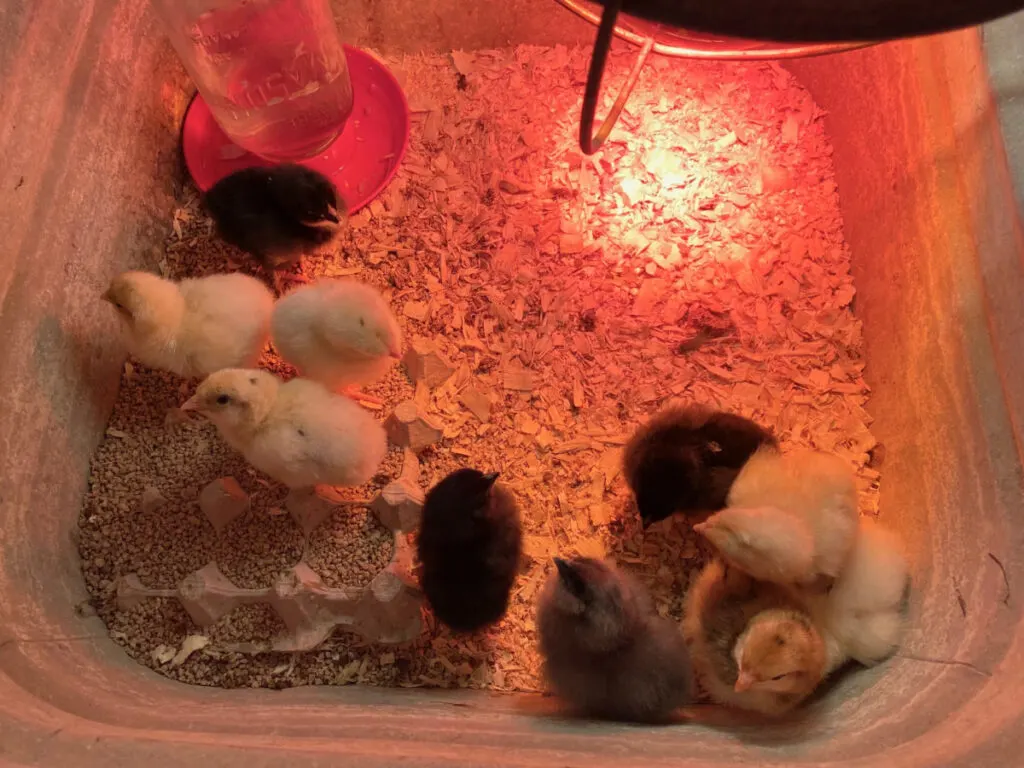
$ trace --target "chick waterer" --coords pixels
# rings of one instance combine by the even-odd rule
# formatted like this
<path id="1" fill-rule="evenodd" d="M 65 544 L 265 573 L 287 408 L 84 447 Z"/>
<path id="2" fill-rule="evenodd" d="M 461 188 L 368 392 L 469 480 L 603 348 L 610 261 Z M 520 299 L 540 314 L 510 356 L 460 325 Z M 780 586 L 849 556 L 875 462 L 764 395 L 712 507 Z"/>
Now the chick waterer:
<path id="1" fill-rule="evenodd" d="M 182 134 L 184 158 L 192 178 L 203 192 L 229 173 L 248 167 L 295 161 L 331 177 L 352 213 L 380 193 L 396 172 L 410 137 L 408 107 L 399 83 L 385 65 L 370 54 L 342 44 L 328 0 L 153 0 L 153 6 L 198 90 L 187 111 Z"/>

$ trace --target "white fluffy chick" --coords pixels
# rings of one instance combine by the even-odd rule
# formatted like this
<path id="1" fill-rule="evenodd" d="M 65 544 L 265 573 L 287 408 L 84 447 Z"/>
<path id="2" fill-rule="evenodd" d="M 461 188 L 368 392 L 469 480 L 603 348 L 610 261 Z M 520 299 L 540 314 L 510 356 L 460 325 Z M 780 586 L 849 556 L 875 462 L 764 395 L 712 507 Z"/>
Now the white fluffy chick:
<path id="1" fill-rule="evenodd" d="M 738 540 L 735 531 L 740 527 L 737 519 L 717 531 L 710 517 L 701 531 L 738 567 L 749 572 L 760 569 L 750 560 L 760 556 L 767 561 L 769 570 L 794 553 L 785 551 L 787 543 L 806 541 L 799 531 L 801 525 L 808 529 L 813 540 L 813 549 L 809 560 L 803 555 L 803 563 L 811 566 L 798 569 L 790 566 L 785 581 L 808 585 L 829 586 L 841 572 L 853 546 L 858 520 L 858 497 L 854 474 L 848 463 L 834 454 L 805 450 L 783 454 L 772 448 L 762 448 L 748 460 L 732 485 L 727 499 L 728 507 L 762 510 L 757 514 L 747 514 L 744 520 L 746 544 Z M 775 517 L 763 508 L 774 508 L 798 521 L 787 525 L 784 518 Z M 729 514 L 717 521 L 729 520 Z"/>
<path id="2" fill-rule="evenodd" d="M 299 370 L 303 376 L 318 381 L 330 389 L 351 391 L 379 380 L 401 358 L 403 339 L 398 322 L 382 295 L 373 287 L 353 280 L 325 279 L 293 291 L 277 302 L 272 315 L 271 330 L 274 345 L 280 355 Z"/>
<path id="3" fill-rule="evenodd" d="M 874 666 L 892 655 L 898 648 L 905 625 L 905 607 L 910 583 L 909 568 L 901 542 L 895 534 L 881 527 L 871 519 L 865 518 L 860 521 L 852 551 L 843 571 L 828 594 L 805 594 L 803 598 L 815 622 L 821 629 L 827 645 L 827 673 L 851 659 L 865 666 Z"/>
<path id="4" fill-rule="evenodd" d="M 187 377 L 203 377 L 223 368 L 256 366 L 269 336 L 273 297 L 267 287 L 257 279 L 241 274 L 221 274 L 175 282 L 150 273 L 129 271 L 115 277 L 102 297 L 114 306 L 122 320 L 130 353 L 143 364 Z"/>
<path id="5" fill-rule="evenodd" d="M 256 369 L 226 369 L 213 374 L 201 383 L 194 396 L 182 406 L 182 410 L 198 412 L 214 423 L 223 439 L 243 455 L 252 466 L 291 488 L 307 490 L 319 485 L 359 486 L 372 478 L 388 449 L 384 428 L 369 412 L 347 398 L 332 393 L 316 382 L 300 379 L 283 382 L 271 373 Z"/>

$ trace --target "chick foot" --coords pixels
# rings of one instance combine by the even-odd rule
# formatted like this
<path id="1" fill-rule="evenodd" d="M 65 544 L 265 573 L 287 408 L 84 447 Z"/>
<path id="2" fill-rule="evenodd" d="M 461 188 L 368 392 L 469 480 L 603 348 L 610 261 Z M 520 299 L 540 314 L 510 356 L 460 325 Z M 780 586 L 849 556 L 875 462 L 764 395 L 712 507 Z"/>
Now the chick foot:
<path id="1" fill-rule="evenodd" d="M 814 594 L 826 594 L 830 593 L 835 583 L 835 577 L 825 574 L 816 574 L 801 584 L 810 592 Z"/>
<path id="2" fill-rule="evenodd" d="M 280 297 L 284 295 L 284 285 L 282 276 L 276 271 L 270 271 L 274 292 L 276 297 Z"/>
<path id="3" fill-rule="evenodd" d="M 363 392 L 357 387 L 348 387 L 341 390 L 341 394 L 354 400 L 371 405 L 384 406 L 384 401 L 376 397 Z"/>
<path id="4" fill-rule="evenodd" d="M 272 281 L 275 292 L 278 297 L 284 296 L 288 289 L 295 285 L 304 285 L 309 283 L 309 279 L 302 273 L 291 273 L 283 274 L 276 270 L 271 270 Z"/>

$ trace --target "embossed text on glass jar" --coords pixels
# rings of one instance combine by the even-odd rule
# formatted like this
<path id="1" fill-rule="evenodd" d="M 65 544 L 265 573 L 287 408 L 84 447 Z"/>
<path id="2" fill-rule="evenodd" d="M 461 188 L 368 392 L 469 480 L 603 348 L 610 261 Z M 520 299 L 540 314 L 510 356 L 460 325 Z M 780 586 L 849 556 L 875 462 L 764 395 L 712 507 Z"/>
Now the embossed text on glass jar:
<path id="1" fill-rule="evenodd" d="M 323 150 L 340 134 L 353 108 L 353 92 L 344 53 L 328 0 L 153 0 L 153 5 L 165 24 L 171 41 L 222 129 L 236 144 L 260 156 L 277 161 L 305 159 Z"/>

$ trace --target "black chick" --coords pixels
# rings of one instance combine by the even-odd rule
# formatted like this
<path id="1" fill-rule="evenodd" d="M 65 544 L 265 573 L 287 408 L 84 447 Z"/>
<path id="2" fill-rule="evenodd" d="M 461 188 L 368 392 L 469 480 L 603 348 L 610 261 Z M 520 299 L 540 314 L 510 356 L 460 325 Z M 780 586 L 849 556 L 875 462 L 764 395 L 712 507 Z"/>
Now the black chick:
<path id="1" fill-rule="evenodd" d="M 749 419 L 725 412 L 714 411 L 702 406 L 671 405 L 657 413 L 635 432 L 625 447 L 623 457 L 624 475 L 634 495 L 645 528 L 677 512 L 692 515 L 716 511 L 724 507 L 730 489 L 740 470 L 753 453 L 763 445 L 778 445 L 770 432 Z"/>
<path id="2" fill-rule="evenodd" d="M 284 164 L 271 167 L 250 167 L 231 174 L 217 182 L 205 195 L 205 205 L 213 218 L 221 238 L 254 257 L 273 278 L 279 293 L 281 289 L 276 269 L 298 262 L 304 252 L 326 244 L 337 235 L 345 212 L 344 204 L 332 182 L 319 172 L 299 165 Z"/>
<path id="3" fill-rule="evenodd" d="M 568 561 L 555 558 L 557 572 L 549 578 L 539 600 L 537 627 L 545 677 L 555 692 L 581 714 L 622 721 L 656 722 L 665 720 L 676 709 L 693 701 L 694 676 L 685 640 L 675 623 L 654 613 L 648 594 L 639 584 L 610 564 L 586 557 Z"/>
<path id="4" fill-rule="evenodd" d="M 519 513 L 511 494 L 495 482 L 499 473 L 484 474 L 472 469 L 461 469 L 448 475 L 430 490 L 425 498 L 418 540 L 418 555 L 421 565 L 420 583 L 425 595 L 436 617 L 456 632 L 472 632 L 499 621 L 505 614 L 521 556 L 522 538 Z"/>

